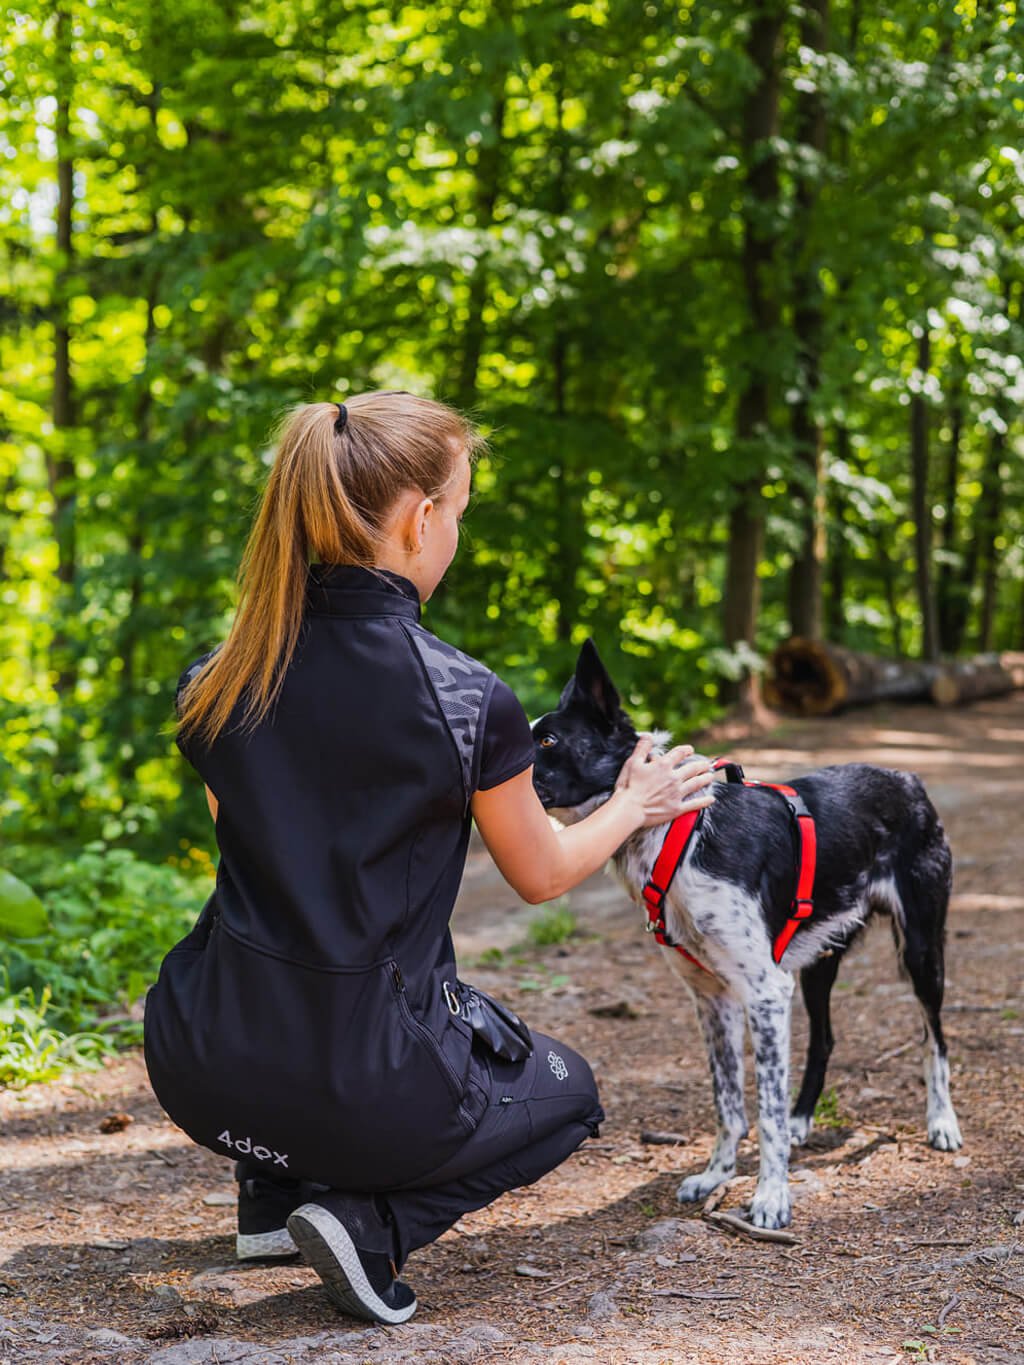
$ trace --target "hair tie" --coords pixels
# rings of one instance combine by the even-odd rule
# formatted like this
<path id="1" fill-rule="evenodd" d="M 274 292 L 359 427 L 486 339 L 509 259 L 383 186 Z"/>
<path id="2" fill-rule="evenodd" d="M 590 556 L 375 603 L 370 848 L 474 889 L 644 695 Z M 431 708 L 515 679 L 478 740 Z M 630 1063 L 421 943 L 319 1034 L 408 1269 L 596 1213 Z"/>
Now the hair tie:
<path id="1" fill-rule="evenodd" d="M 335 433 L 340 434 L 345 430 L 348 418 L 348 410 L 343 402 L 338 405 L 338 416 L 334 424 L 334 429 Z"/>

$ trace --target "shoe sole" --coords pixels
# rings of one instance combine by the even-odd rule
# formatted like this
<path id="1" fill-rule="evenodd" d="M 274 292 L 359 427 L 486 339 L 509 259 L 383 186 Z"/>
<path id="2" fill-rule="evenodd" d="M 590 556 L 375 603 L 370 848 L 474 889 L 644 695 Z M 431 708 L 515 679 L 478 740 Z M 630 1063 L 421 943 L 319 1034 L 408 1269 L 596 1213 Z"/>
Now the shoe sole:
<path id="1" fill-rule="evenodd" d="M 299 1256 L 299 1249 L 286 1228 L 282 1228 L 258 1234 L 238 1234 L 236 1238 L 236 1257 L 238 1261 L 255 1260 L 285 1259 Z"/>
<path id="2" fill-rule="evenodd" d="M 391 1309 L 379 1296 L 370 1283 L 362 1266 L 357 1248 L 341 1222 L 319 1204 L 305 1204 L 291 1214 L 287 1222 L 288 1230 L 308 1264 L 320 1277 L 331 1300 L 345 1312 L 360 1319 L 394 1325 L 407 1321 L 416 1312 L 417 1300 L 402 1309 Z"/>

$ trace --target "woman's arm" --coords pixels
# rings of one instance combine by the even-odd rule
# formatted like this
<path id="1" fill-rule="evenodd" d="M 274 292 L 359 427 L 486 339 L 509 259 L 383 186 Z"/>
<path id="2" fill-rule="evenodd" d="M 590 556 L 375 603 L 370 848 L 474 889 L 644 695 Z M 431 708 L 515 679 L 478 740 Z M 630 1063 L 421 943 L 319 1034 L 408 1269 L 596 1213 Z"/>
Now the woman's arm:
<path id="1" fill-rule="evenodd" d="M 706 758 L 677 767 L 693 750 L 685 745 L 650 760 L 651 740 L 641 740 L 622 771 L 615 791 L 607 802 L 582 821 L 556 832 L 532 786 L 532 767 L 492 789 L 475 792 L 471 811 L 490 854 L 507 882 L 527 902 L 536 904 L 558 897 L 600 868 L 632 833 L 643 826 L 668 822 L 684 812 L 711 804 L 713 796 L 703 790 L 715 778 Z"/>

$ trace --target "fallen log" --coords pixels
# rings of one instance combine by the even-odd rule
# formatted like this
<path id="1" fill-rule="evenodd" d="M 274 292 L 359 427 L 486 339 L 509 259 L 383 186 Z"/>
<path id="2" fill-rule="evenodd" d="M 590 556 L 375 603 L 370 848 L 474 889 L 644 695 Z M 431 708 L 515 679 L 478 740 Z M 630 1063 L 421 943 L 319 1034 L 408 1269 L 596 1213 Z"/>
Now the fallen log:
<path id="1" fill-rule="evenodd" d="M 941 706 L 959 705 L 1024 687 L 1024 653 L 983 654 L 971 659 L 933 663 L 917 660 L 894 659 L 851 650 L 833 644 L 794 637 L 778 646 L 771 657 L 769 677 L 765 686 L 765 700 L 772 706 L 804 716 L 827 715 L 851 706 L 890 700 L 930 700 Z"/>
<path id="2" fill-rule="evenodd" d="M 765 687 L 765 698 L 770 706 L 807 716 L 831 714 L 846 707 L 884 700 L 925 700 L 939 672 L 939 666 L 921 661 L 886 658 L 800 637 L 794 637 L 777 647 L 771 658 L 770 674 Z"/>
<path id="3" fill-rule="evenodd" d="M 1024 655 L 1005 653 L 1000 655 L 983 655 L 973 659 L 947 663 L 931 686 L 931 699 L 939 706 L 959 705 L 987 697 L 1000 695 L 1024 686 Z"/>

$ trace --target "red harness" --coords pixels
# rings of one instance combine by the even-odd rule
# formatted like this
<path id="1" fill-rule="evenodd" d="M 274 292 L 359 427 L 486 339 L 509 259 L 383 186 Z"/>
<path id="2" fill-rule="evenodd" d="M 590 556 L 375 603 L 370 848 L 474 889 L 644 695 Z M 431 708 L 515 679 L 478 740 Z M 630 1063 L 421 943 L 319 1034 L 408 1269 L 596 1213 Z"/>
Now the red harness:
<path id="1" fill-rule="evenodd" d="M 712 765 L 715 770 L 726 770 L 727 781 L 774 791 L 785 799 L 798 833 L 796 889 L 786 924 L 774 940 L 772 951 L 773 960 L 778 964 L 798 929 L 813 916 L 812 896 L 816 865 L 816 833 L 813 818 L 799 794 L 790 786 L 745 779 L 741 766 L 726 759 L 716 759 Z M 662 912 L 662 907 L 673 877 L 683 861 L 691 839 L 705 814 L 703 809 L 679 816 L 669 827 L 664 842 L 642 894 L 648 917 L 646 928 L 660 945 L 672 948 L 704 972 L 715 975 L 692 954 L 668 935 Z"/>

